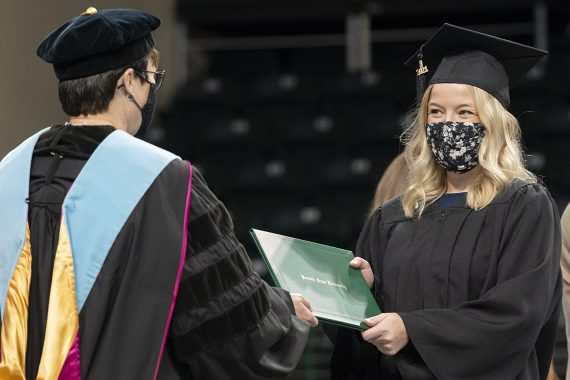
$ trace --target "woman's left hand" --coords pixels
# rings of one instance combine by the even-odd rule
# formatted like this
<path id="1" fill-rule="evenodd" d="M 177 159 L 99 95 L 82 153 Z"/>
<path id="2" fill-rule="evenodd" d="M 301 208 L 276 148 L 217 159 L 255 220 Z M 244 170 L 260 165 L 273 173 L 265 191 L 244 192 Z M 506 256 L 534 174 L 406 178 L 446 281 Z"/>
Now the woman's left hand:
<path id="1" fill-rule="evenodd" d="M 383 313 L 376 316 L 368 318 L 364 321 L 369 328 L 361 333 L 364 340 L 376 346 L 379 351 L 388 356 L 392 356 L 398 353 L 408 343 L 409 339 L 403 320 L 397 313 Z"/>
<path id="2" fill-rule="evenodd" d="M 374 275 L 371 268 L 370 264 L 364 259 L 360 257 L 356 257 L 351 260 L 349 264 L 352 268 L 359 269 L 367 284 L 369 288 L 372 288 L 374 280 Z"/>

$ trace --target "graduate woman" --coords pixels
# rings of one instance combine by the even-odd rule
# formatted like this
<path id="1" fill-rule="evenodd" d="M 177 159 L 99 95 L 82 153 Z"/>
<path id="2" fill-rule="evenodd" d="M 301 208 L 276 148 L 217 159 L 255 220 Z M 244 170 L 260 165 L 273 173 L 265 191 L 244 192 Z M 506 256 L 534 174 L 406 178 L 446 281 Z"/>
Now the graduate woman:
<path id="1" fill-rule="evenodd" d="M 361 234 L 356 251 L 358 257 L 351 265 L 361 269 L 384 313 L 364 321 L 370 328 L 364 332 L 340 331 L 336 340 L 332 363 L 332 377 L 348 379 L 545 379 L 551 359 L 560 306 L 561 288 L 559 263 L 560 249 L 560 231 L 558 211 L 549 193 L 524 166 L 518 121 L 509 112 L 509 83 L 525 74 L 547 52 L 445 23 L 410 61 L 416 65 L 419 76 L 431 75 L 426 91 L 419 85 L 420 103 L 414 120 L 404 133 L 405 153 L 410 172 L 409 185 L 403 194 L 386 203 L 371 216 Z"/>

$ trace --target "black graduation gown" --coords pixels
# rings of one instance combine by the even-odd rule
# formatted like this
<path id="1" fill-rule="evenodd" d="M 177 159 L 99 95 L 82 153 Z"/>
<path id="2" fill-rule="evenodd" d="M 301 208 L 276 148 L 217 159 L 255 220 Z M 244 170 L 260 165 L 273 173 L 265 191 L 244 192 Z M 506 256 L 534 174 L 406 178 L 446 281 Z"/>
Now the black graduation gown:
<path id="1" fill-rule="evenodd" d="M 405 218 L 399 198 L 389 201 L 374 213 L 364 227 L 355 253 L 371 262 L 375 275 L 374 294 L 383 312 L 397 312 L 403 319 L 409 338 L 409 344 L 393 358 L 383 355 L 372 345 L 362 340 L 359 333 L 343 330 L 339 331 L 332 360 L 332 378 L 353 379 L 546 379 L 552 353 L 561 300 L 560 255 L 560 231 L 558 211 L 548 191 L 542 186 L 517 180 L 482 210 L 475 211 L 465 206 L 452 207 L 444 211 L 435 203 L 427 207 L 420 219 Z"/>
<path id="2" fill-rule="evenodd" d="M 194 168 L 192 178 L 192 193 L 188 226 L 188 241 L 185 264 L 158 379 L 215 379 L 232 378 L 255 379 L 283 378 L 294 369 L 301 355 L 308 336 L 309 325 L 296 318 L 290 295 L 282 290 L 270 287 L 254 272 L 246 252 L 234 235 L 232 221 L 224 206 L 209 189 L 199 171 Z M 166 242 L 168 230 L 176 229 L 180 218 L 171 211 L 172 217 L 157 224 L 157 216 L 165 213 L 173 202 L 182 203 L 186 194 L 176 191 L 188 180 L 180 173 L 187 172 L 186 164 L 178 159 L 164 169 L 133 211 L 113 245 L 79 317 L 81 349 L 81 378 L 114 378 L 129 379 L 153 377 L 155 352 L 145 351 L 153 339 L 160 339 L 161 331 L 141 312 L 138 317 L 124 317 L 133 313 L 128 308 L 136 304 L 132 299 L 148 296 L 137 289 L 124 290 L 129 278 L 148 272 L 150 276 L 161 276 L 159 253 L 152 262 L 133 265 L 131 258 L 147 250 L 165 252 L 168 244 L 178 245 L 182 242 Z M 61 203 L 65 194 L 98 144 L 114 130 L 110 127 L 73 127 L 64 131 L 62 126 L 55 126 L 41 136 L 35 150 L 30 184 L 29 217 L 33 262 L 30 294 L 26 372 L 29 378 L 35 378 L 42 349 L 48 305 L 50 277 L 59 229 Z M 49 145 L 64 157 L 51 155 Z M 134 335 L 123 336 L 125 330 L 132 331 L 135 325 Z M 140 359 L 149 363 L 141 368 Z"/>

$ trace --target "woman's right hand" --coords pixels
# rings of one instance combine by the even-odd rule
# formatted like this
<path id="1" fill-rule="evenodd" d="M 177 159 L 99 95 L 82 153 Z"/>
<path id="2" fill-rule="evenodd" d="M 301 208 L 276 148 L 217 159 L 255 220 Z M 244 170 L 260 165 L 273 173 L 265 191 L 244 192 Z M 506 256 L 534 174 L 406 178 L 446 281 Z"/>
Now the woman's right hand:
<path id="1" fill-rule="evenodd" d="M 318 324 L 318 320 L 314 315 L 312 311 L 312 307 L 309 301 L 305 297 L 298 293 L 290 293 L 292 299 L 294 304 L 295 314 L 298 318 L 303 320 L 307 322 L 312 327 L 316 327 Z"/>
<path id="2" fill-rule="evenodd" d="M 352 268 L 359 269 L 361 272 L 369 288 L 372 288 L 374 280 L 374 275 L 371 268 L 370 264 L 364 259 L 359 257 L 355 257 L 354 259 L 350 261 L 350 265 Z"/>

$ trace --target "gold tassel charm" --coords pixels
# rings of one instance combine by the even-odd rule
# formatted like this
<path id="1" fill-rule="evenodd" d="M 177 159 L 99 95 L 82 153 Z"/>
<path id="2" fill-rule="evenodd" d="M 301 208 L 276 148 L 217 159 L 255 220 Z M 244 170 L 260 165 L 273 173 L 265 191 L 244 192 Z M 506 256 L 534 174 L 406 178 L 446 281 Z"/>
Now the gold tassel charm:
<path id="1" fill-rule="evenodd" d="M 420 59 L 419 60 L 419 68 L 417 69 L 416 70 L 417 75 L 419 76 L 424 74 L 428 72 L 428 67 L 423 65 L 423 61 Z"/>

